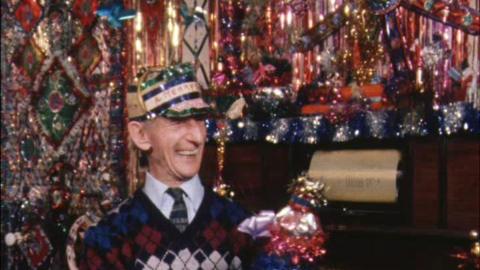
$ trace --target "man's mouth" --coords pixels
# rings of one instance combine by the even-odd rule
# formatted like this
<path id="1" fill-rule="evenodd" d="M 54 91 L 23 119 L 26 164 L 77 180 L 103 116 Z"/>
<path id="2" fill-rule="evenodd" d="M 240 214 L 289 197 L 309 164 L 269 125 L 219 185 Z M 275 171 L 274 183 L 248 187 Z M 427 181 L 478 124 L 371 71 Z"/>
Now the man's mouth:
<path id="1" fill-rule="evenodd" d="M 185 150 L 177 151 L 178 154 L 184 156 L 194 156 L 198 154 L 199 150 L 197 147 L 196 149 L 190 150 Z"/>

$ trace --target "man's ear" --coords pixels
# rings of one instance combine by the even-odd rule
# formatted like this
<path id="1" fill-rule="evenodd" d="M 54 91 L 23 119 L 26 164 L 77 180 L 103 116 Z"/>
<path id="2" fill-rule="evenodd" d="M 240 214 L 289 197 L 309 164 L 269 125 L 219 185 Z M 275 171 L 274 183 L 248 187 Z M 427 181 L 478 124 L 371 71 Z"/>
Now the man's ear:
<path id="1" fill-rule="evenodd" d="M 137 147 L 142 151 L 146 151 L 150 150 L 152 146 L 148 136 L 146 132 L 145 131 L 145 127 L 143 123 L 136 121 L 130 121 L 128 124 L 128 131 L 132 140 Z"/>

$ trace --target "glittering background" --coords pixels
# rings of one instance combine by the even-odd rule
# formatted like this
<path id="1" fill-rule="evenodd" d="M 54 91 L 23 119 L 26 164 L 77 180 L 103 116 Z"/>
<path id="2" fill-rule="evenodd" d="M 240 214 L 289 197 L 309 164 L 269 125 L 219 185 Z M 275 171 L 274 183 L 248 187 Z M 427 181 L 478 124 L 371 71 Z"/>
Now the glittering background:
<path id="1" fill-rule="evenodd" d="M 96 16 L 95 11 L 101 6 L 109 6 L 101 1 L 35 1 L 2 1 L 1 63 L 2 67 L 1 94 L 1 194 L 2 269 L 21 269 L 53 266 L 65 269 L 65 263 L 60 256 L 64 251 L 67 232 L 74 219 L 87 212 L 96 213 L 109 208 L 114 198 L 120 198 L 127 192 L 121 189 L 125 180 L 124 166 L 123 95 L 122 32 Z M 29 237 L 14 248 L 4 249 L 6 233 L 18 232 Z"/>

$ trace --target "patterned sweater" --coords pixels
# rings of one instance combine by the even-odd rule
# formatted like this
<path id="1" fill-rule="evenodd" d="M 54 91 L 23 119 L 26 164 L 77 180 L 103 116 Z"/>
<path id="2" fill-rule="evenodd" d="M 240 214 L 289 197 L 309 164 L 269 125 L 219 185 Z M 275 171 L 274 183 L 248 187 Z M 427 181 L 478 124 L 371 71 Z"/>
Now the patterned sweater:
<path id="1" fill-rule="evenodd" d="M 137 191 L 134 196 L 123 203 L 117 210 L 106 217 L 95 226 L 90 228 L 86 233 L 84 242 L 85 248 L 83 259 L 80 263 L 80 269 L 173 269 L 206 269 L 248 269 L 254 252 L 253 242 L 250 236 L 237 230 L 237 225 L 249 216 L 239 205 L 226 199 L 220 197 L 206 188 L 204 198 L 196 215 L 185 231 L 181 233 L 155 206 L 141 190 Z"/>

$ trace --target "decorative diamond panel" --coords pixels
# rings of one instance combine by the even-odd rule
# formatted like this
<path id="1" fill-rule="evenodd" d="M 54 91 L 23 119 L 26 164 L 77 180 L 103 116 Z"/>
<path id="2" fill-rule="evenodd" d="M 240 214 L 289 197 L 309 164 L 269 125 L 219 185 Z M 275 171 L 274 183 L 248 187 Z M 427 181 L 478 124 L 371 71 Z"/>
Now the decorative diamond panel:
<path id="1" fill-rule="evenodd" d="M 74 48 L 72 52 L 75 56 L 75 60 L 77 61 L 79 70 L 84 73 L 89 74 L 93 71 L 101 59 L 101 53 L 98 47 L 96 40 L 90 36 L 83 41 L 78 47 L 79 48 Z"/>
<path id="2" fill-rule="evenodd" d="M 17 66 L 24 74 L 29 76 L 30 80 L 34 80 L 45 57 L 45 56 L 32 40 L 25 47 L 22 51 L 18 53 L 14 61 Z"/>
<path id="3" fill-rule="evenodd" d="M 194 11 L 200 9 L 204 10 L 208 9 L 208 0 L 199 1 L 189 0 L 185 0 L 184 4 L 189 14 L 184 16 L 190 17 L 191 16 L 196 18 L 189 20 L 185 27 L 182 48 L 182 62 L 186 62 L 195 63 L 195 70 L 197 77 L 197 79 L 203 88 L 208 88 L 210 77 L 210 70 L 209 66 L 210 56 L 208 22 L 209 21 L 202 17 L 197 17 L 193 15 Z"/>
<path id="4" fill-rule="evenodd" d="M 89 105 L 88 101 L 78 90 L 74 88 L 74 84 L 57 62 L 51 68 L 46 78 L 42 81 L 41 86 L 42 91 L 37 99 L 33 99 L 33 105 L 42 133 L 52 145 L 58 146 L 82 113 Z"/>
<path id="5" fill-rule="evenodd" d="M 15 16 L 22 26 L 23 28 L 26 32 L 30 32 L 32 29 L 38 22 L 41 16 L 42 12 L 41 6 L 34 0 L 26 0 L 21 2 L 21 3 L 18 7 L 15 13 Z"/>
<path id="6" fill-rule="evenodd" d="M 125 186 L 124 151 L 123 76 L 118 76 L 118 70 L 123 70 L 122 55 L 124 43 L 122 38 L 123 32 L 105 26 L 105 22 L 96 19 L 96 9 L 100 6 L 108 6 L 113 1 L 101 0 L 2 0 L 1 11 L 2 19 L 1 40 L 2 44 L 1 71 L 2 78 L 1 97 L 2 132 L 1 151 L 2 217 L 1 221 L 2 235 L 18 232 L 24 235 L 34 236 L 34 226 L 38 224 L 41 230 L 49 231 L 45 236 L 52 242 L 51 253 L 44 253 L 45 241 L 35 236 L 8 249 L 3 242 L 1 250 L 1 269 L 68 269 L 75 259 L 73 251 L 65 256 L 65 244 L 76 245 L 66 239 L 73 219 L 87 213 L 99 213 L 99 201 L 110 201 L 114 207 L 127 192 Z M 60 162 L 65 165 L 72 176 L 64 188 L 53 181 L 51 169 Z M 92 72 L 101 60 L 103 55 L 108 62 L 97 72 Z M 75 247 L 69 250 L 80 250 Z"/>
<path id="7" fill-rule="evenodd" d="M 92 24 L 96 17 L 95 13 L 98 8 L 99 5 L 97 0 L 76 0 L 73 5 L 73 13 L 79 18 L 81 22 L 84 27 L 88 27 Z"/>

